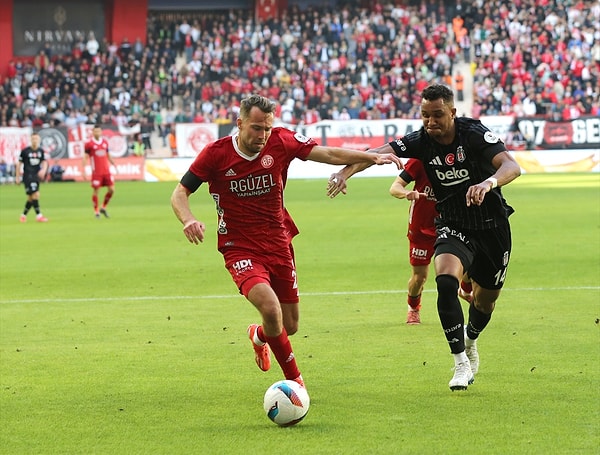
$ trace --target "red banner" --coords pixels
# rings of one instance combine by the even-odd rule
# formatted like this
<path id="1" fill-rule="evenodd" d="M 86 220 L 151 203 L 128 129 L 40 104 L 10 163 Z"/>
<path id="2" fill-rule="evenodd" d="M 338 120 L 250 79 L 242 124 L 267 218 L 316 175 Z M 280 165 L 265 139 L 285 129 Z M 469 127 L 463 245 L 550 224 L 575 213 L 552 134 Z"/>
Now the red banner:
<path id="1" fill-rule="evenodd" d="M 279 15 L 279 9 L 278 0 L 256 0 L 255 7 L 255 11 L 256 19 L 260 21 L 266 21 L 270 19 L 277 18 Z"/>

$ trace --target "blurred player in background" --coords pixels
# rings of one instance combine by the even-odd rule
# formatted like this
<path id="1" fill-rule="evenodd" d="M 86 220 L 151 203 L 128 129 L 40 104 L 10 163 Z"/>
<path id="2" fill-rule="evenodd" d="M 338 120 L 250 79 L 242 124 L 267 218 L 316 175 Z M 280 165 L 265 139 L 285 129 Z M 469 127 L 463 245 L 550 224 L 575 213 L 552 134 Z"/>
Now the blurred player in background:
<path id="1" fill-rule="evenodd" d="M 102 137 L 102 129 L 100 125 L 95 125 L 92 132 L 93 138 L 85 144 L 85 152 L 83 158 L 83 179 L 87 180 L 87 169 L 88 159 L 91 163 L 91 185 L 93 189 L 92 199 L 95 217 L 100 219 L 100 214 L 107 218 L 109 217 L 106 208 L 114 193 L 115 188 L 114 183 L 114 177 L 111 172 L 110 165 L 116 165 L 109 153 L 108 141 Z M 102 205 L 99 207 L 99 189 L 102 187 L 107 187 L 107 191 L 105 194 Z"/>
<path id="2" fill-rule="evenodd" d="M 407 199 L 410 203 L 408 222 L 409 256 L 409 261 L 412 268 L 412 274 L 408 283 L 408 293 L 407 302 L 409 306 L 406 323 L 411 324 L 420 324 L 421 295 L 428 276 L 429 265 L 433 254 L 433 247 L 436 237 L 434 219 L 438 214 L 435 208 L 436 201 L 435 196 L 426 175 L 421 162 L 415 159 L 410 159 L 404 164 L 404 169 L 392 184 L 389 191 L 391 195 L 399 199 Z M 414 180 L 414 188 L 410 190 L 406 187 Z"/>
<path id="3" fill-rule="evenodd" d="M 391 151 L 404 158 L 417 158 L 422 162 L 435 193 L 440 216 L 436 218 L 437 238 L 435 245 L 435 266 L 438 295 L 437 306 L 442 329 L 455 362 L 454 375 L 449 384 L 450 390 L 467 390 L 479 368 L 479 356 L 476 343 L 480 334 L 488 324 L 505 281 L 512 245 L 509 217 L 514 211 L 503 197 L 500 187 L 509 183 L 521 174 L 520 166 L 510 154 L 501 140 L 478 120 L 457 116 L 452 89 L 440 84 L 433 84 L 423 89 L 421 104 L 422 128 L 370 151 L 387 154 Z M 469 307 L 467 326 L 458 296 L 459 283 L 465 272 L 470 276 L 474 297 Z M 327 192 L 332 197 L 345 191 L 345 180 L 331 178 Z M 365 165 L 353 165 L 339 171 L 346 178 L 364 169 Z"/>
<path id="4" fill-rule="evenodd" d="M 27 199 L 23 212 L 20 217 L 20 222 L 26 222 L 29 210 L 33 207 L 36 214 L 36 220 L 39 222 L 47 222 L 48 220 L 41 212 L 39 204 L 39 194 L 40 182 L 44 180 L 47 172 L 48 164 L 45 159 L 44 152 L 40 145 L 41 139 L 39 134 L 33 133 L 31 136 L 31 145 L 22 150 L 19 157 L 19 163 L 16 174 L 16 183 L 19 184 L 20 180 L 24 183 Z"/>
<path id="5" fill-rule="evenodd" d="M 299 233 L 284 204 L 283 192 L 286 184 L 288 167 L 295 158 L 333 164 L 367 163 L 372 164 L 394 163 L 400 168 L 400 161 L 394 154 L 380 155 L 338 148 L 320 146 L 313 140 L 289 129 L 273 126 L 276 104 L 261 96 L 253 95 L 242 100 L 237 121 L 238 134 L 222 138 L 206 146 L 196 158 L 175 189 L 171 198 L 173 210 L 183 225 L 183 233 L 190 242 L 196 244 L 204 241 L 206 225 L 196 219 L 190 209 L 189 196 L 197 190 L 204 181 L 208 183 L 210 193 L 215 203 L 218 217 L 218 249 L 223 254 L 226 266 L 239 290 L 255 307 L 261 315 L 262 323 L 248 326 L 248 335 L 254 348 L 256 364 L 265 372 L 271 367 L 270 347 L 286 378 L 305 386 L 294 356 L 289 336 L 297 332 L 299 317 L 299 298 L 292 238 Z"/>

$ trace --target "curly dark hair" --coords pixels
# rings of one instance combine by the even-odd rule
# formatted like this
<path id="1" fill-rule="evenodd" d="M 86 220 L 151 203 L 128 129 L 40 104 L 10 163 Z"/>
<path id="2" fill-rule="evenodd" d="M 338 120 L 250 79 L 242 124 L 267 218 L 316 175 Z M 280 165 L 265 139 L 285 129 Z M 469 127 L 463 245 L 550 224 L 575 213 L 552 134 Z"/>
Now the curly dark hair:
<path id="1" fill-rule="evenodd" d="M 454 102 L 454 95 L 451 89 L 445 85 L 439 84 L 432 84 L 425 88 L 422 93 L 422 98 L 428 101 L 432 101 L 440 99 L 443 99 L 444 103 L 448 105 L 453 106 Z"/>

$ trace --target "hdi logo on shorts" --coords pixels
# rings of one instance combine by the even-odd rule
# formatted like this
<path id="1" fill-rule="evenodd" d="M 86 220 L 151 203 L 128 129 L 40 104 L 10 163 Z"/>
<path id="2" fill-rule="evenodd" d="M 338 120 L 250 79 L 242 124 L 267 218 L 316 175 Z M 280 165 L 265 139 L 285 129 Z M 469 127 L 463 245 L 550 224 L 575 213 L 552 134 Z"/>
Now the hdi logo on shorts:
<path id="1" fill-rule="evenodd" d="M 248 270 L 254 269 L 253 268 L 252 261 L 249 259 L 244 259 L 246 260 L 242 260 L 235 262 L 232 266 L 232 268 L 238 273 L 242 273 Z"/>
<path id="2" fill-rule="evenodd" d="M 411 252 L 412 256 L 422 258 L 426 258 L 427 256 L 427 251 L 426 249 L 412 248 Z"/>

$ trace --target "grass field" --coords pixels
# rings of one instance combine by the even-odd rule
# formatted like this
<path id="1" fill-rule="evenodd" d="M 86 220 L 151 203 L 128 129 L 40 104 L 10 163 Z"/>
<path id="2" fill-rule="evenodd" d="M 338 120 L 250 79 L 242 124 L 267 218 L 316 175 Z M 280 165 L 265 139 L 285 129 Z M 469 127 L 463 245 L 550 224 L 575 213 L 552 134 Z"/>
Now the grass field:
<path id="1" fill-rule="evenodd" d="M 387 192 L 393 178 L 353 178 L 348 195 L 332 200 L 325 198 L 325 180 L 290 180 L 286 202 L 302 233 L 295 242 L 301 294 L 301 329 L 291 340 L 311 397 L 311 411 L 299 426 L 283 429 L 269 422 L 262 410 L 263 391 L 282 376 L 276 365 L 267 374 L 257 370 L 245 331 L 249 323 L 258 321 L 258 314 L 236 291 L 216 249 L 214 206 L 203 187 L 192 201 L 197 216 L 208 224 L 208 239 L 200 247 L 188 244 L 169 206 L 172 183 L 121 182 L 109 207 L 110 219 L 95 220 L 91 206 L 91 190 L 86 183 L 43 184 L 41 206 L 50 223 L 18 222 L 25 199 L 23 187 L 0 186 L 0 454 L 460 454 L 591 454 L 600 452 L 600 175 L 525 175 L 504 189 L 505 197 L 516 210 L 512 220 L 514 248 L 507 281 L 490 325 L 479 341 L 481 368 L 474 385 L 465 392 L 451 392 L 447 385 L 453 363 L 437 317 L 433 280 L 425 287 L 421 326 L 406 326 L 406 285 L 409 275 L 406 233 L 407 203 L 391 198 Z"/>

